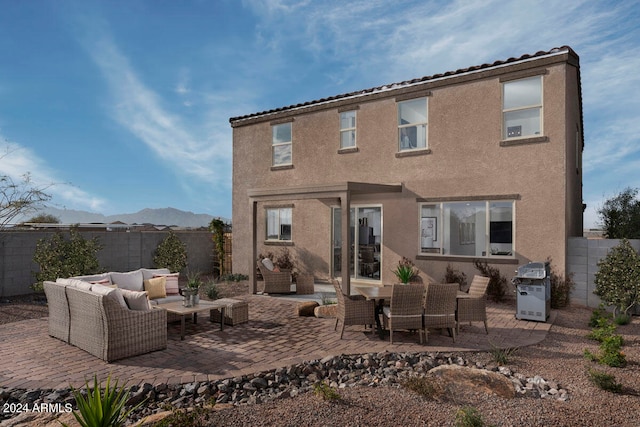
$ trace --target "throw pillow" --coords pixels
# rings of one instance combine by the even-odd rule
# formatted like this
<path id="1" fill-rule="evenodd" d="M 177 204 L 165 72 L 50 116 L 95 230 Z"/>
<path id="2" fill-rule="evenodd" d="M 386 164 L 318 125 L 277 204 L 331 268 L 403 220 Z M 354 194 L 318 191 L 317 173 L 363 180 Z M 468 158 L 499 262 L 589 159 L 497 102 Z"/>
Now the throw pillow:
<path id="1" fill-rule="evenodd" d="M 159 278 L 154 278 L 144 281 L 144 288 L 148 295 L 149 299 L 166 298 L 166 288 L 165 290 L 166 278 L 164 277 L 157 277 Z"/>
<path id="2" fill-rule="evenodd" d="M 93 281 L 89 281 L 89 283 L 94 284 L 96 284 L 113 288 L 115 288 L 118 286 L 116 285 L 111 283 L 110 279 L 101 279 L 103 280 Z"/>
<path id="3" fill-rule="evenodd" d="M 152 309 L 150 305 L 148 297 L 146 292 L 131 291 L 124 289 L 120 289 L 121 292 L 129 309 L 137 311 L 148 311 Z"/>
<path id="4" fill-rule="evenodd" d="M 134 291 L 143 291 L 143 273 L 139 270 L 125 273 L 117 272 L 111 272 L 110 275 L 112 283 L 117 284 L 119 288 Z"/>
<path id="5" fill-rule="evenodd" d="M 270 258 L 264 258 L 262 261 L 263 265 L 270 271 L 273 271 L 274 269 L 274 265 Z"/>
<path id="6" fill-rule="evenodd" d="M 120 289 L 115 288 L 98 284 L 92 284 L 91 291 L 97 294 L 103 295 L 107 298 L 109 298 L 115 301 L 124 308 L 128 308 L 124 298 L 120 290 Z"/>
<path id="7" fill-rule="evenodd" d="M 173 273 L 171 274 L 158 274 L 154 275 L 154 278 L 161 277 L 166 277 L 166 282 L 165 287 L 167 295 L 179 295 L 179 273 Z"/>

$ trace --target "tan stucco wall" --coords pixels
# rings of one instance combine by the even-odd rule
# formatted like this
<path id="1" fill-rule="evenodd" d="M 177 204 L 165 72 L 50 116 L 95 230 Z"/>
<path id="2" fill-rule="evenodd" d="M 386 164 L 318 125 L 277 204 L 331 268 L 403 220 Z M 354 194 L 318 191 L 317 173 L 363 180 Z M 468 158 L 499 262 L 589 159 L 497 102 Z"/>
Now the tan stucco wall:
<path id="1" fill-rule="evenodd" d="M 353 196 L 351 204 L 382 204 L 383 210 L 382 282 L 394 282 L 392 270 L 402 255 L 414 259 L 419 252 L 419 210 L 417 199 L 446 197 L 463 199 L 475 196 L 520 195 L 515 205 L 516 254 L 511 263 L 497 265 L 510 277 L 519 264 L 551 258 L 558 271 L 565 271 L 567 235 L 576 235 L 582 223 L 581 175 L 575 173 L 575 129 L 580 123 L 576 68 L 561 62 L 538 67 L 546 72 L 543 77 L 544 99 L 543 134 L 549 141 L 501 147 L 502 109 L 500 74 L 449 86 L 431 85 L 429 99 L 428 154 L 397 158 L 397 104 L 392 91 L 388 98 L 367 102 L 367 98 L 355 99 L 352 105 L 357 109 L 357 152 L 339 154 L 339 115 L 337 106 L 305 114 L 300 110 L 293 114 L 293 169 L 271 171 L 271 116 L 247 125 L 236 125 L 233 130 L 234 149 L 233 218 L 233 264 L 235 272 L 247 274 L 256 261 L 251 259 L 251 207 L 247 193 L 251 189 L 277 188 L 353 181 L 379 183 L 403 183 L 403 193 Z M 289 247 L 318 278 L 329 278 L 331 263 L 331 204 L 339 204 L 337 200 L 293 200 L 280 203 L 293 205 L 293 246 Z M 424 273 L 440 281 L 448 263 L 472 276 L 475 272 L 471 258 L 458 261 L 423 259 L 414 261 Z M 261 244 L 265 235 L 264 206 L 279 204 L 270 202 L 258 206 L 258 239 Z M 258 245 L 258 252 L 277 251 L 276 247 Z"/>

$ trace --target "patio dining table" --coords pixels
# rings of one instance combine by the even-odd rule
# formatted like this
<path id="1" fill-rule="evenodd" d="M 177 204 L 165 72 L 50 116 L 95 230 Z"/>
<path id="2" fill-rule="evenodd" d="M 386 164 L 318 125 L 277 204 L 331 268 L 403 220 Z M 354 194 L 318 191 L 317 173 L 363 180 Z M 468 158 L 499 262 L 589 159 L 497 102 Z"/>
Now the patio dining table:
<path id="1" fill-rule="evenodd" d="M 375 319 L 377 331 L 382 340 L 384 337 L 384 332 L 380 320 L 380 315 L 382 314 L 385 300 L 390 300 L 392 296 L 392 286 L 354 286 L 355 290 L 366 299 L 375 301 Z"/>

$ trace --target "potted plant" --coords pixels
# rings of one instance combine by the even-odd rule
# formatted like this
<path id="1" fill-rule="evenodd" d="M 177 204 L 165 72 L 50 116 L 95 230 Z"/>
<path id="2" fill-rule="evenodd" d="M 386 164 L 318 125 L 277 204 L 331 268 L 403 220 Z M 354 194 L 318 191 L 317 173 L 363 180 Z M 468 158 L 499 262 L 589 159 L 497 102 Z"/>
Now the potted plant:
<path id="1" fill-rule="evenodd" d="M 393 272 L 402 284 L 406 284 L 410 283 L 412 279 L 418 275 L 419 271 L 415 266 L 412 261 L 405 257 L 403 257 L 398 263 L 396 268 Z"/>
<path id="2" fill-rule="evenodd" d="M 190 307 L 199 303 L 199 290 L 202 285 L 202 281 L 200 277 L 200 273 L 196 272 L 197 273 L 188 273 L 187 278 L 187 286 L 183 289 L 184 303 L 185 306 Z"/>

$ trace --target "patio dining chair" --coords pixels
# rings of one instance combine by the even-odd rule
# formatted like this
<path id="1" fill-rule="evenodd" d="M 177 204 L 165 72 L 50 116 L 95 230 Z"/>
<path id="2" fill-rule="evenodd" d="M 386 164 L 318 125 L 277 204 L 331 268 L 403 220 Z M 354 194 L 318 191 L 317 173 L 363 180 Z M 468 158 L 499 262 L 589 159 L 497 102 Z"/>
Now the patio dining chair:
<path id="1" fill-rule="evenodd" d="M 467 294 L 463 294 L 457 298 L 457 318 L 458 324 L 457 326 L 459 334 L 459 326 L 461 322 L 466 322 L 481 321 L 484 323 L 485 331 L 488 335 L 487 317 L 486 312 L 486 294 L 490 278 L 478 275 L 474 275 L 473 279 Z"/>
<path id="2" fill-rule="evenodd" d="M 426 295 L 424 301 L 424 324 L 425 334 L 428 342 L 428 329 L 432 328 L 447 329 L 455 342 L 456 334 L 456 298 L 458 290 L 458 283 L 452 283 L 448 284 L 430 283 L 427 286 Z"/>
<path id="3" fill-rule="evenodd" d="M 420 345 L 423 341 L 422 335 L 423 331 L 422 319 L 423 311 L 423 307 L 422 303 L 425 289 L 423 284 L 394 284 L 392 287 L 392 295 L 390 305 L 383 308 L 383 313 L 385 324 L 390 332 L 390 343 L 393 343 L 393 330 L 419 330 Z"/>
<path id="4" fill-rule="evenodd" d="M 348 296 L 343 294 L 341 287 L 338 281 L 334 280 L 333 283 L 335 289 L 337 301 L 337 305 L 336 320 L 334 330 L 336 330 L 339 322 L 343 322 L 340 333 L 340 339 L 342 339 L 344 331 L 346 325 L 362 325 L 371 327 L 375 321 L 375 302 L 372 300 L 367 300 L 361 296 Z"/>

